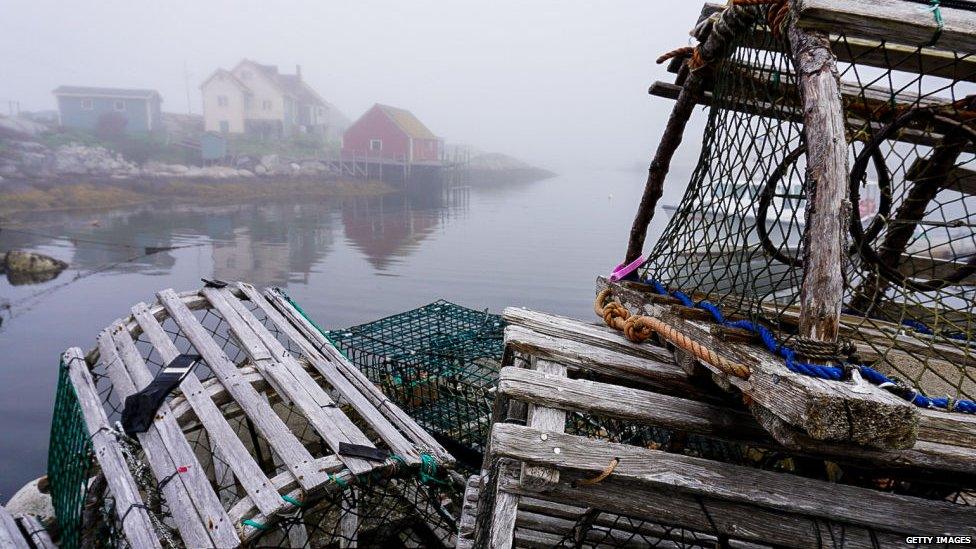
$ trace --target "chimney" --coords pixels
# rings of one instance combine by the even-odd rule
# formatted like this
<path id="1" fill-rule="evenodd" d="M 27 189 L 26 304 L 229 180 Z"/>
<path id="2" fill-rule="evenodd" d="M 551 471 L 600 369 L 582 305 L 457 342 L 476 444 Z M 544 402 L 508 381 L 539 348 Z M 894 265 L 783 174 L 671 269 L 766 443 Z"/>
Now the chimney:
<path id="1" fill-rule="evenodd" d="M 302 77 L 301 68 L 301 66 L 300 65 L 296 65 L 296 75 L 298 80 L 300 81 Z"/>

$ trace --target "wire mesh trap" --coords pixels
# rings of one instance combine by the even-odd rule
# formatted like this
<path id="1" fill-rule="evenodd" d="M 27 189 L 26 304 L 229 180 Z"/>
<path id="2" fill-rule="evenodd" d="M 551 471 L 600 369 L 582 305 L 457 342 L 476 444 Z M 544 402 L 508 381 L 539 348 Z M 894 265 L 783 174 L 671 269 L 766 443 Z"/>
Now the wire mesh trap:
<path id="1" fill-rule="evenodd" d="M 453 547 L 460 495 L 449 474 L 454 458 L 382 394 L 280 293 L 240 283 L 225 289 L 208 287 L 198 293 L 160 292 L 157 303 L 135 305 L 132 315 L 113 324 L 99 335 L 98 348 L 86 357 L 76 348 L 67 350 L 62 361 L 51 439 L 49 473 L 61 547 L 230 547 Z M 180 353 L 199 353 L 203 360 L 159 409 L 149 430 L 129 437 L 118 423 L 123 401 Z"/>
<path id="2" fill-rule="evenodd" d="M 330 331 L 327 335 L 367 376 L 424 428 L 437 435 L 465 455 L 475 454 L 469 461 L 476 466 L 487 435 L 499 365 L 502 356 L 504 323 L 499 316 L 463 307 L 441 300 L 416 309 L 350 328 Z"/>

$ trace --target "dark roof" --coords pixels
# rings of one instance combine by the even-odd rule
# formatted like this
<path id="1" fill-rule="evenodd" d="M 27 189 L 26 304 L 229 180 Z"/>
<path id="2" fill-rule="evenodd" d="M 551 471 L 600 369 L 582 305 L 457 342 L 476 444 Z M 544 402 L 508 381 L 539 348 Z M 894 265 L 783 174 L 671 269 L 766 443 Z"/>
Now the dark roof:
<path id="1" fill-rule="evenodd" d="M 297 98 L 300 102 L 317 104 L 325 106 L 325 101 L 306 84 L 301 79 L 298 75 L 276 74 L 274 76 L 279 86 L 287 93 Z"/>
<path id="2" fill-rule="evenodd" d="M 380 109 L 390 118 L 410 137 L 422 139 L 436 139 L 436 137 L 417 117 L 407 110 L 385 105 L 376 104 L 376 107 Z"/>
<path id="3" fill-rule="evenodd" d="M 112 88 L 73 86 L 60 86 L 53 91 L 53 95 L 81 95 L 111 97 L 133 97 L 149 99 L 155 97 L 160 97 L 160 95 L 156 90 L 146 89 L 134 89 Z"/>

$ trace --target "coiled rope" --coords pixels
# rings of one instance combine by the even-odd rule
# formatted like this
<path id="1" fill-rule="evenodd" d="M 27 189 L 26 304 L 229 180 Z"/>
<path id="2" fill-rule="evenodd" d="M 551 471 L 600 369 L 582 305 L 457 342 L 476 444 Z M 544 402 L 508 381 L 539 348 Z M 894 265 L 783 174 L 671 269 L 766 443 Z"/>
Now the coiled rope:
<path id="1" fill-rule="evenodd" d="M 626 307 L 617 302 L 608 302 L 611 291 L 608 287 L 598 294 L 594 303 L 594 310 L 608 326 L 623 332 L 628 339 L 636 343 L 643 343 L 655 332 L 675 346 L 723 372 L 746 380 L 750 374 L 748 366 L 728 360 L 657 318 L 640 315 L 632 315 Z"/>
<path id="2" fill-rule="evenodd" d="M 786 367 L 793 372 L 822 379 L 839 381 L 848 377 L 848 372 L 857 371 L 863 379 L 904 399 L 921 408 L 938 409 L 972 414 L 976 414 L 976 403 L 972 400 L 955 400 L 948 396 L 942 397 L 930 397 L 906 385 L 899 380 L 889 377 L 866 364 L 843 364 L 838 366 L 814 364 L 799 361 L 797 350 L 779 343 L 771 330 L 761 325 L 748 320 L 728 321 L 718 307 L 704 299 L 697 303 L 682 291 L 670 291 L 661 283 L 654 279 L 647 279 L 645 283 L 653 287 L 657 294 L 677 298 L 685 307 L 694 307 L 709 311 L 716 323 L 726 327 L 744 329 L 752 332 L 758 336 L 768 351 L 784 359 Z M 609 296 L 609 289 L 605 289 L 597 297 L 599 304 Z"/>

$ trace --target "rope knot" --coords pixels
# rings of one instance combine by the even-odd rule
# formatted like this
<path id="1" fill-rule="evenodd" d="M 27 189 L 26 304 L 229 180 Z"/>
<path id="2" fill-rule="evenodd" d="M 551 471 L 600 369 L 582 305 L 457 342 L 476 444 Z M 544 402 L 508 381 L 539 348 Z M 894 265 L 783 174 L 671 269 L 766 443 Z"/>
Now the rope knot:
<path id="1" fill-rule="evenodd" d="M 630 340 L 636 343 L 642 343 L 651 337 L 655 333 L 650 321 L 647 317 L 641 316 L 631 316 L 625 320 L 623 328 L 624 335 Z"/>

